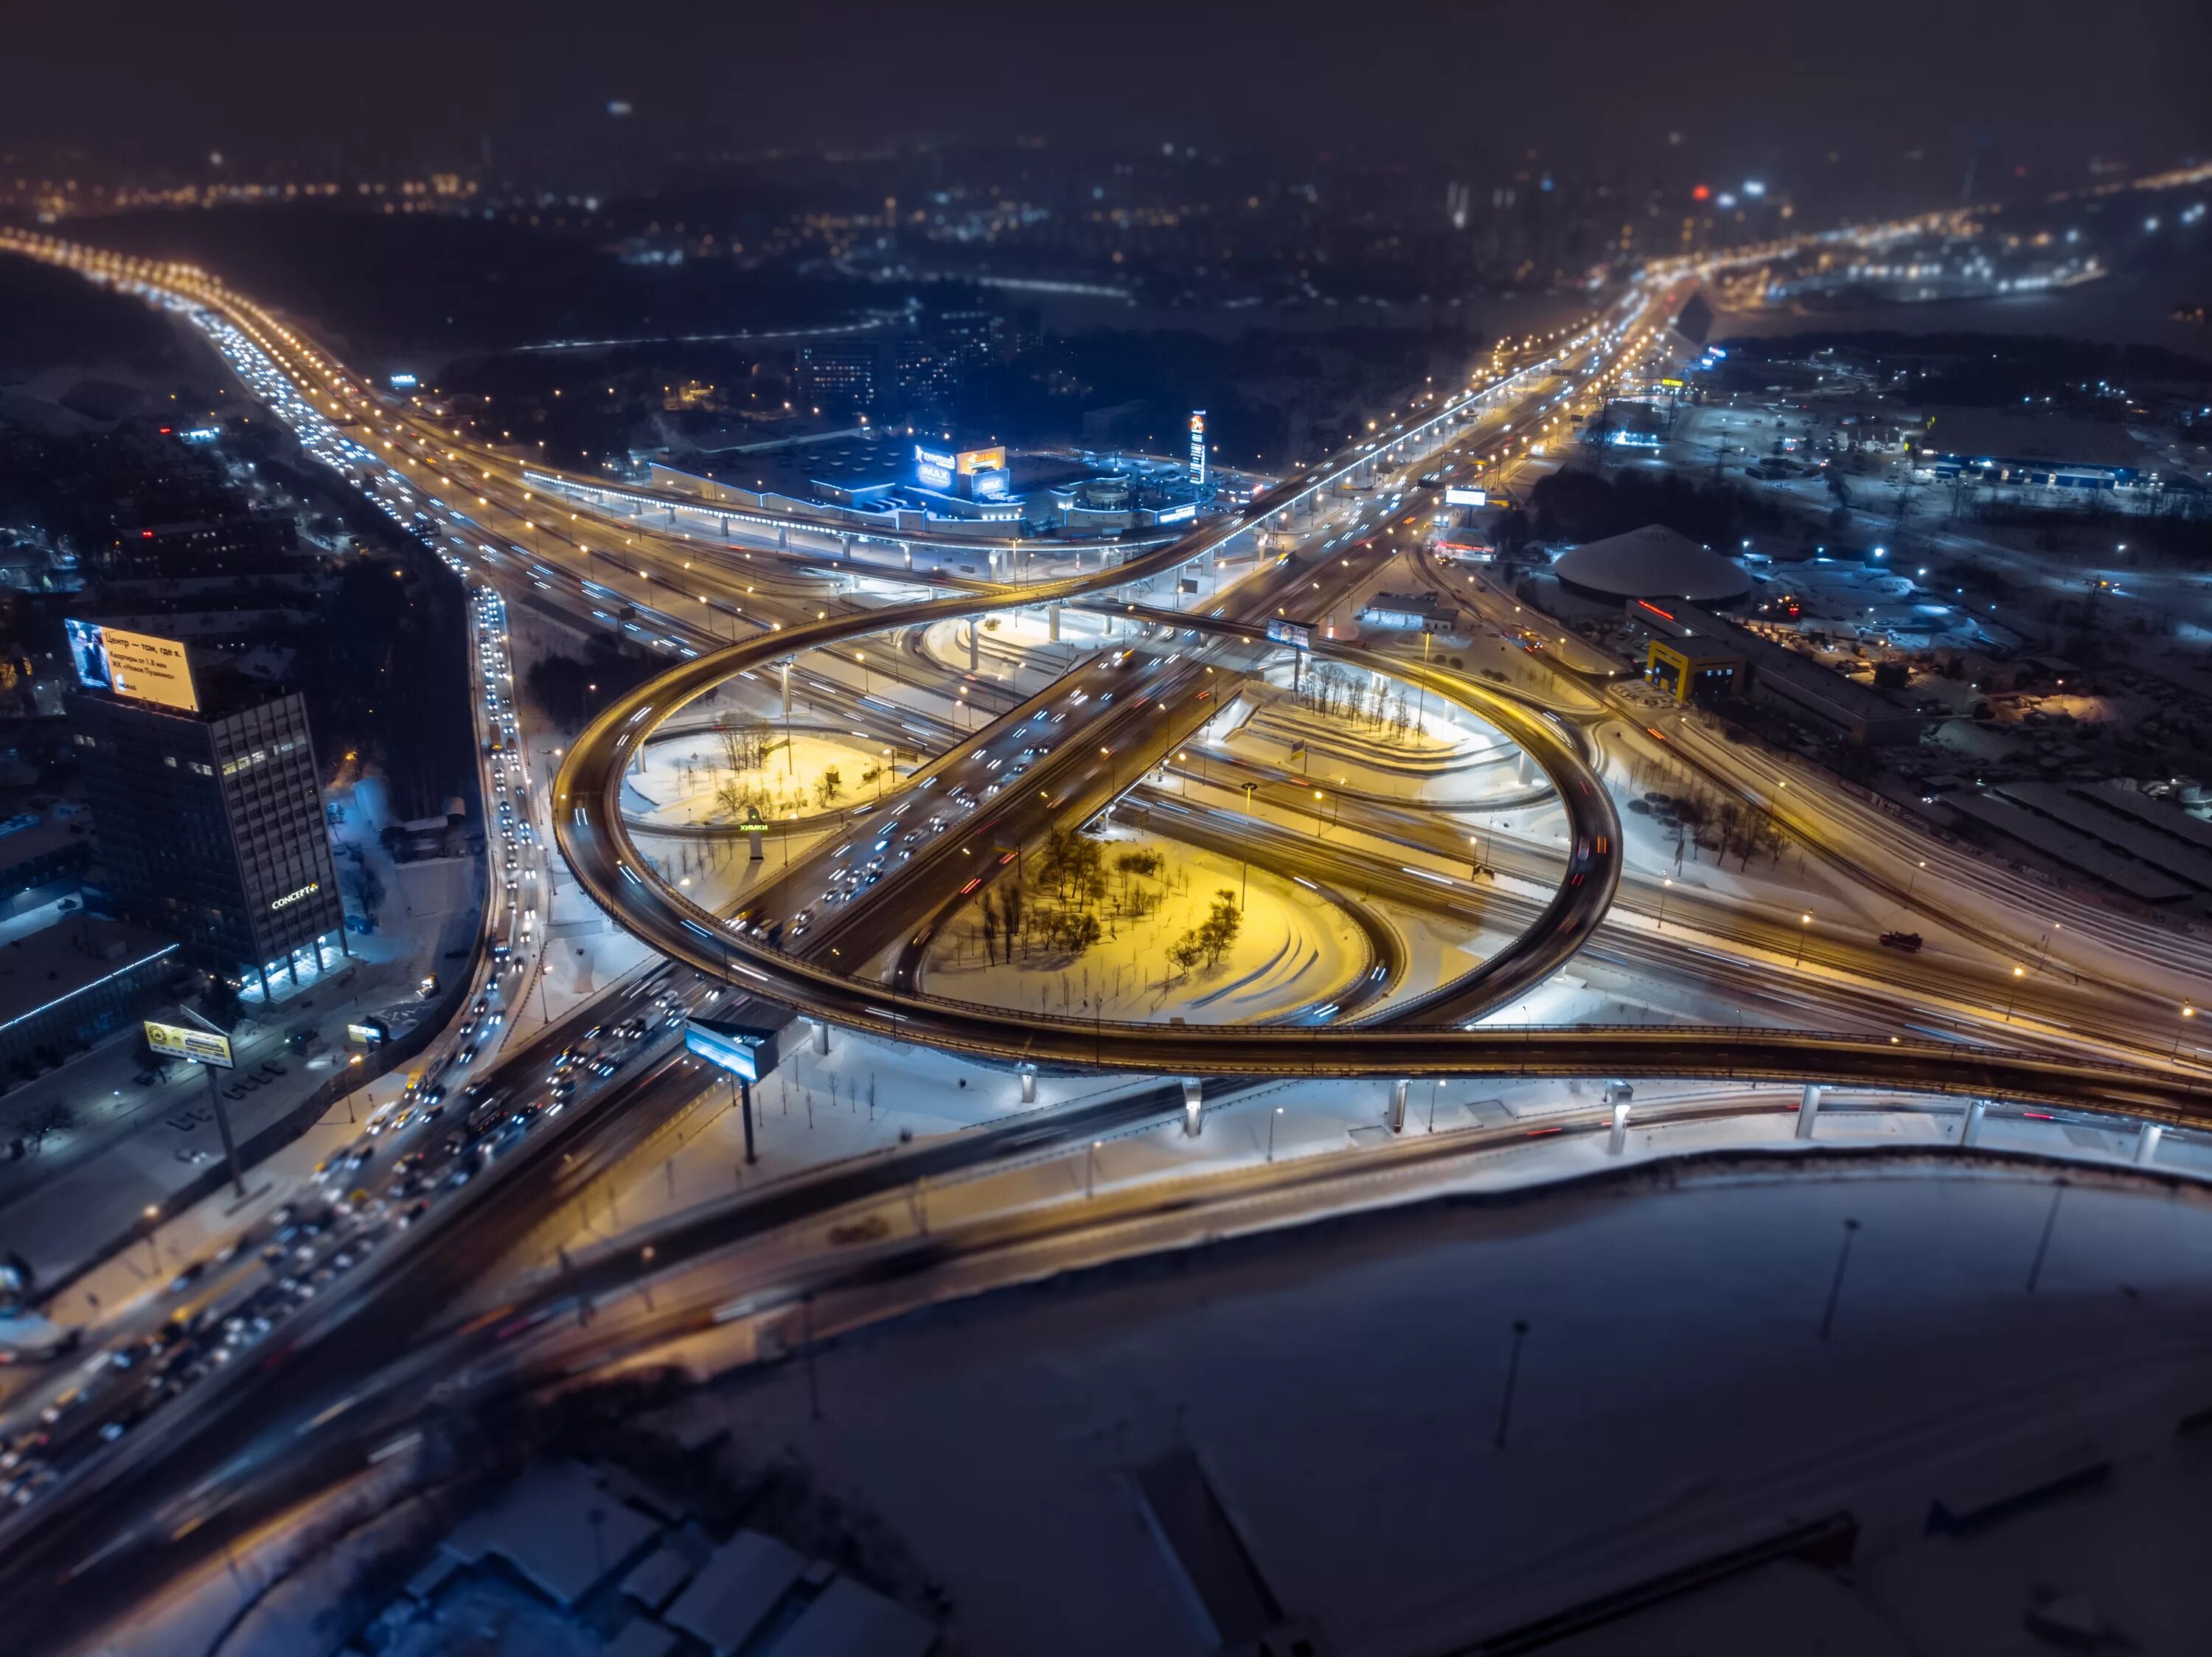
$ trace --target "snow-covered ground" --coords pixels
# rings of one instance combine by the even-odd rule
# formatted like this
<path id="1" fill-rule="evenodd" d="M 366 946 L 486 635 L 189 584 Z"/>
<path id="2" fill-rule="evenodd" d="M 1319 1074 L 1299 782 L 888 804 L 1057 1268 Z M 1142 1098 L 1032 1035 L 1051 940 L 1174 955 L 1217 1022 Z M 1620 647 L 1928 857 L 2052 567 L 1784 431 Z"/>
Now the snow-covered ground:
<path id="1" fill-rule="evenodd" d="M 1079 953 L 1016 944 L 1011 961 L 1000 940 L 987 952 L 980 915 L 972 905 L 939 929 L 925 958 L 921 987 L 928 993 L 962 1001 L 1115 1020 L 1249 1023 L 1279 1016 L 1338 996 L 1374 964 L 1366 938 L 1345 913 L 1305 888 L 1218 854 L 1115 829 L 1103 839 L 1111 894 L 1097 912 L 1112 933 Z M 1241 905 L 1242 925 L 1218 964 L 1180 971 L 1168 958 L 1171 944 L 1201 924 L 1224 890 Z M 1161 859 L 1161 876 L 1127 881 L 1129 889 L 1158 903 L 1142 917 L 1113 913 L 1124 883 L 1113 871 L 1117 856 L 1150 853 Z M 1043 907 L 1031 892 L 1032 913 Z"/>
<path id="2" fill-rule="evenodd" d="M 747 1457 L 795 1456 L 859 1510 L 881 1518 L 948 1589 L 963 1651 L 1200 1654 L 1217 1648 L 1133 1483 L 1139 1469 L 1188 1450 L 1288 1620 L 1311 1622 L 1343 1657 L 1439 1652 L 1839 1510 L 1861 1527 L 1849 1576 L 1793 1567 L 1668 1609 L 1676 1650 L 1996 1651 L 2022 1649 L 2023 1617 L 2042 1601 L 2076 1594 L 2136 1650 L 2196 1652 L 2212 1589 L 2179 1563 L 2203 1542 L 2212 1459 L 2174 1429 L 2212 1398 L 2212 1199 L 2081 1174 L 2063 1192 L 2038 1171 L 1838 1165 L 1773 1177 L 1755 1167 L 1679 1170 L 1507 1203 L 1431 1205 L 1183 1254 L 1172 1273 L 1143 1261 L 1004 1292 L 828 1344 L 812 1368 L 823 1418 L 809 1422 L 807 1365 L 746 1373 L 681 1408 L 727 1427 Z M 2039 1504 L 1967 1537 L 1927 1536 L 1929 1512 L 2029 1488 L 2083 1445 L 2113 1470 L 2098 1489 Z M 1657 1651 L 1634 1622 L 1575 1651 Z M 1516 1320 L 1525 1325 L 1510 1414 L 1504 1404 Z"/>
<path id="3" fill-rule="evenodd" d="M 733 772 L 728 768 L 720 737 L 708 730 L 647 746 L 641 761 L 625 778 L 625 797 L 641 828 L 736 821 L 716 796 L 725 783 L 733 783 L 740 796 L 758 805 L 763 818 L 775 820 L 806 817 L 871 799 L 896 784 L 897 759 L 887 745 L 860 733 L 794 728 L 787 740 L 780 724 L 767 732 L 775 748 L 759 765 Z M 837 772 L 836 794 L 824 793 L 826 775 Z"/>

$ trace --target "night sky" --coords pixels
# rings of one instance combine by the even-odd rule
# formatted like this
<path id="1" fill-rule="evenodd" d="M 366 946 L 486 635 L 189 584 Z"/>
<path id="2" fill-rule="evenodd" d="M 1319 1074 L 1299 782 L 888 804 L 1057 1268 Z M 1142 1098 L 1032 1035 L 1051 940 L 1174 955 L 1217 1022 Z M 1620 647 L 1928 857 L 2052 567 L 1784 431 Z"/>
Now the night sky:
<path id="1" fill-rule="evenodd" d="M 998 140 L 1038 133 L 1063 146 L 1184 143 L 1256 150 L 1506 159 L 1532 143 L 1559 165 L 1618 166 L 1657 152 L 1676 130 L 1683 163 L 1760 165 L 1765 157 L 1893 155 L 1915 144 L 2076 176 L 2092 152 L 2152 166 L 2212 149 L 2212 101 L 2202 77 L 2212 54 L 2212 8 L 2201 0 L 2016 0 L 1842 7 L 1712 2 L 1320 7 L 1310 3 L 1050 5 L 804 3 L 419 3 L 337 7 L 234 0 L 205 6 L 78 0 L 76 4 L 12 6 L 0 59 L 0 142 L 61 140 L 190 161 L 218 147 L 246 164 L 319 141 L 343 144 L 350 163 L 481 151 L 481 134 L 507 158 L 554 155 L 603 122 L 609 99 L 634 104 L 635 142 L 655 149 L 740 149 L 922 136 Z"/>

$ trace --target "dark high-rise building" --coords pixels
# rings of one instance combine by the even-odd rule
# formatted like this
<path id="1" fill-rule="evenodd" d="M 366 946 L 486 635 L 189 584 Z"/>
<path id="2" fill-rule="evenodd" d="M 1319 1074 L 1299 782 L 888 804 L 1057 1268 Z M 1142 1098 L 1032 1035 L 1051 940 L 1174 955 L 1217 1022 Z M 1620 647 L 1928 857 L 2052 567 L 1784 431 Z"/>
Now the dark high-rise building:
<path id="1" fill-rule="evenodd" d="M 888 350 L 889 412 L 895 417 L 927 419 L 944 415 L 957 408 L 962 378 L 957 352 L 947 350 L 942 343 L 931 337 L 910 334 L 894 338 Z"/>
<path id="2" fill-rule="evenodd" d="M 1005 319 L 994 312 L 981 309 L 941 310 L 933 319 L 933 329 L 940 350 L 966 369 L 983 369 L 1006 354 Z"/>
<path id="3" fill-rule="evenodd" d="M 178 939 L 194 964 L 268 988 L 270 975 L 283 972 L 298 983 L 297 956 L 304 952 L 319 964 L 328 946 L 344 952 L 343 917 L 304 701 L 295 693 L 256 701 L 242 683 L 231 696 L 189 712 L 92 691 L 70 698 L 70 716 L 92 813 L 105 891 L 119 915 Z"/>
<path id="4" fill-rule="evenodd" d="M 806 344 L 800 349 L 797 364 L 799 389 L 811 404 L 836 410 L 872 410 L 877 405 L 879 349 L 874 343 L 833 341 Z"/>

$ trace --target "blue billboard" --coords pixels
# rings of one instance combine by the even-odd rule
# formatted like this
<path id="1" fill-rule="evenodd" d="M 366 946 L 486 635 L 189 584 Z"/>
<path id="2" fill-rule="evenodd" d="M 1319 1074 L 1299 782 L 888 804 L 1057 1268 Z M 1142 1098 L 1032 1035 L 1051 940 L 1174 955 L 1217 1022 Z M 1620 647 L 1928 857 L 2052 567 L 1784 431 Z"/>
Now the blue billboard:
<path id="1" fill-rule="evenodd" d="M 750 1083 L 758 1081 L 761 1074 L 760 1054 L 769 1050 L 772 1066 L 774 1030 L 698 1019 L 686 1020 L 685 1049 Z"/>

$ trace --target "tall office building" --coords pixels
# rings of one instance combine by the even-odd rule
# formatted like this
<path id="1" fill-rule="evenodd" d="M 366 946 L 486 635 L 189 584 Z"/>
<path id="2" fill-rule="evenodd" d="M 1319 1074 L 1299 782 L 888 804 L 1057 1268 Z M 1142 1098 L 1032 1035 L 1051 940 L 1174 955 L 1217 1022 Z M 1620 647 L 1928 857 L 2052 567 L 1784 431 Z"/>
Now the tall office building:
<path id="1" fill-rule="evenodd" d="M 888 412 L 895 417 L 927 419 L 949 414 L 958 405 L 961 381 L 958 356 L 931 337 L 910 333 L 891 340 L 888 351 Z"/>
<path id="2" fill-rule="evenodd" d="M 812 343 L 801 347 L 797 360 L 798 387 L 810 404 L 838 410 L 870 411 L 877 405 L 879 348 L 872 342 L 832 341 Z"/>
<path id="3" fill-rule="evenodd" d="M 296 986 L 301 956 L 321 965 L 327 947 L 344 953 L 343 915 L 304 701 L 296 692 L 259 700 L 246 685 L 219 685 L 203 704 L 187 674 L 179 707 L 91 687 L 70 699 L 72 736 L 81 758 L 106 891 L 120 915 L 177 939 L 194 964 L 270 990 L 271 976 L 283 973 Z M 133 637 L 106 630 L 109 643 Z"/>

